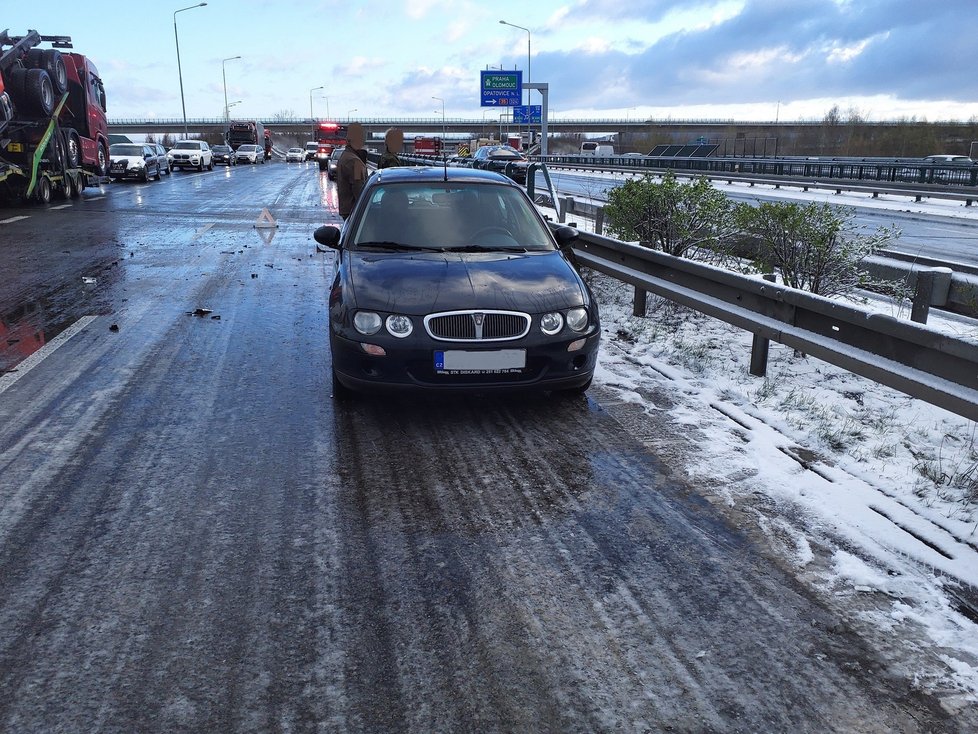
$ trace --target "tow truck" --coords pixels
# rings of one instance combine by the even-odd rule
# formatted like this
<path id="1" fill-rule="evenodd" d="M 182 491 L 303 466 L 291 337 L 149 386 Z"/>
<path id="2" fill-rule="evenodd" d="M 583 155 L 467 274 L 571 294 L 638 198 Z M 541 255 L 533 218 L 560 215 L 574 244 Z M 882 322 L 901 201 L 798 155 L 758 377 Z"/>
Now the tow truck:
<path id="1" fill-rule="evenodd" d="M 93 63 L 81 54 L 60 52 L 72 48 L 70 36 L 43 36 L 32 30 L 22 37 L 12 36 L 6 31 L 0 32 L 0 195 L 16 200 L 48 203 L 54 193 L 75 199 L 86 186 L 99 184 L 109 172 L 108 138 L 104 87 Z M 50 43 L 51 48 L 37 48 L 43 42 Z"/>

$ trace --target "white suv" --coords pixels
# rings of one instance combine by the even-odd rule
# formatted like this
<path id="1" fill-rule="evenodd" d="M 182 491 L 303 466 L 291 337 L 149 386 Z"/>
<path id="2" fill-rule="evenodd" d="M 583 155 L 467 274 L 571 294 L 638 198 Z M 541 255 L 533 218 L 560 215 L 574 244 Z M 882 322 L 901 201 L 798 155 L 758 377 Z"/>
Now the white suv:
<path id="1" fill-rule="evenodd" d="M 168 157 L 172 159 L 172 168 L 183 168 L 192 167 L 200 171 L 204 169 L 213 170 L 212 153 L 208 144 L 201 140 L 180 140 L 170 149 Z"/>

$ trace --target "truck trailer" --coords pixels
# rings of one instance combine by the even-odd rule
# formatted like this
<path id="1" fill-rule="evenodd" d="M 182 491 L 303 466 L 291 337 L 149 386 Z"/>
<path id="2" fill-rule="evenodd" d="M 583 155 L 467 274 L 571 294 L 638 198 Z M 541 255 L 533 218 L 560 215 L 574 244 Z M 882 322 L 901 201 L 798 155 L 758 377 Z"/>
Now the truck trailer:
<path id="1" fill-rule="evenodd" d="M 23 36 L 12 36 L 6 31 L 0 32 L 0 193 L 22 200 L 50 201 L 53 193 L 75 198 L 86 186 L 97 184 L 108 172 L 109 161 L 105 90 L 96 68 L 88 58 L 80 54 L 60 51 L 72 48 L 70 36 L 43 36 L 32 30 Z M 43 43 L 49 43 L 51 48 L 38 48 Z"/>

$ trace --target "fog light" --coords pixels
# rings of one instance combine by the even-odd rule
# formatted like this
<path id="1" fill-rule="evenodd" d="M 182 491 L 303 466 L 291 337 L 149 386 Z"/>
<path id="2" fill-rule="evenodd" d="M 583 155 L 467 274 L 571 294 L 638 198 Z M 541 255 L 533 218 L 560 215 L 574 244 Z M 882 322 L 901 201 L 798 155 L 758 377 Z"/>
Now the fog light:
<path id="1" fill-rule="evenodd" d="M 372 356 L 386 356 L 386 352 L 383 347 L 378 345 L 366 343 L 361 343 L 360 345 L 362 350 L 366 353 Z"/>
<path id="2" fill-rule="evenodd" d="M 567 350 L 568 352 L 572 352 L 577 351 L 581 349 L 585 346 L 587 339 L 579 339 L 572 342 L 568 345 Z"/>

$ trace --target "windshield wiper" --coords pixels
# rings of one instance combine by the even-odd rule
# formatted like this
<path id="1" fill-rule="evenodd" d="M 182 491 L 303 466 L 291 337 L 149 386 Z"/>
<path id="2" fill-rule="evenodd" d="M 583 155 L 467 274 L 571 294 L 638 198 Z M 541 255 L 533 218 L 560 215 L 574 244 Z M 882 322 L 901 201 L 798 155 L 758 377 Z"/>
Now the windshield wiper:
<path id="1" fill-rule="evenodd" d="M 519 252 L 523 253 L 527 252 L 526 248 L 518 245 L 513 246 L 499 245 L 489 245 L 469 244 L 465 245 L 442 248 L 445 250 L 443 251 L 454 252 Z"/>
<path id="2" fill-rule="evenodd" d="M 442 248 L 425 247 L 408 245 L 391 241 L 373 241 L 369 242 L 359 242 L 354 245 L 356 250 L 371 250 L 393 252 L 407 252 L 411 251 L 426 252 L 441 252 Z"/>

